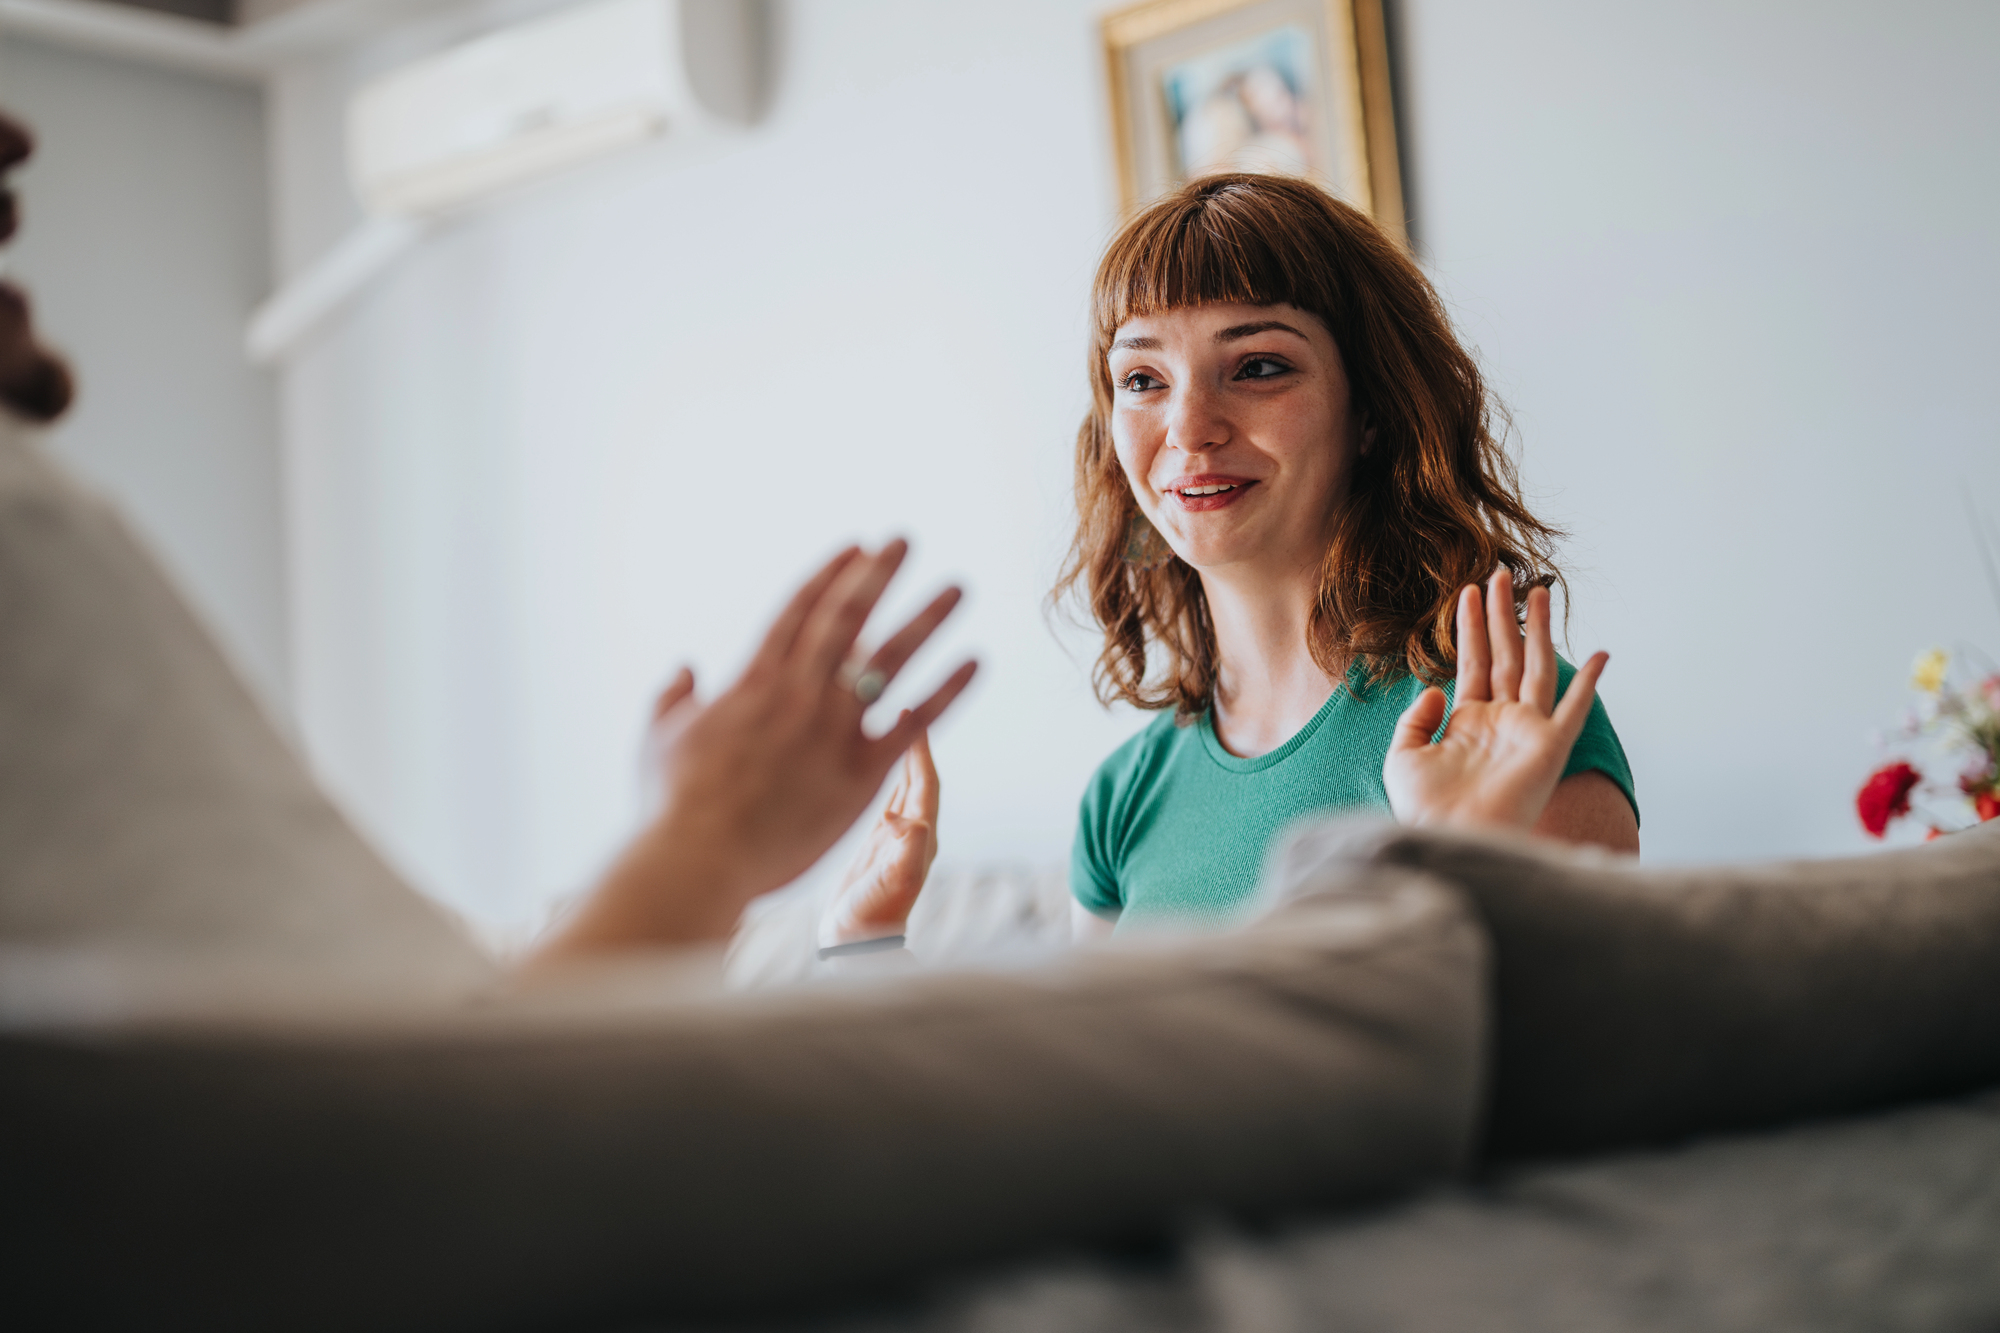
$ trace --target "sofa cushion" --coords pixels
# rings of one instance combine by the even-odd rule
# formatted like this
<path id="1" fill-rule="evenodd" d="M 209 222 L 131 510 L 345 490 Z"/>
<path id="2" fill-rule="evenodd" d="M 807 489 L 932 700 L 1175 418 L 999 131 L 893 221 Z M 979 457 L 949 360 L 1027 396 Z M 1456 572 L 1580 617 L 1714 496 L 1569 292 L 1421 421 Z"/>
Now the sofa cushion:
<path id="1" fill-rule="evenodd" d="M 1012 1254 L 1157 1236 L 1191 1213 L 1261 1214 L 1377 1198 L 1456 1171 L 1468 1157 L 1481 1081 L 1483 941 L 1459 895 L 1412 871 L 1378 867 L 1221 939 L 1127 941 L 1032 970 L 918 974 L 622 1009 L 557 989 L 372 1019 L 17 1022 L 0 1040 L 0 1224 L 11 1238 L 9 1309 L 56 1308 L 67 1326 L 426 1330 L 617 1326 L 618 1319 L 754 1313 L 813 1303 Z"/>
<path id="2" fill-rule="evenodd" d="M 1383 1210 L 1246 1234 L 1214 1225 L 1195 1226 L 1177 1253 L 1144 1265 L 1072 1262 L 1009 1270 L 858 1327 L 873 1333 L 993 1333 L 997 1330 L 1360 1333 L 1993 1333 L 2000 1320 L 2000 1093 L 1641 1152 L 1523 1165 L 1468 1187 L 1437 1190 Z M 825 1323 L 763 1326 L 759 1333 L 804 1333 Z"/>
<path id="3" fill-rule="evenodd" d="M 1842 1113 L 1977 1089 L 2000 1081 L 2000 821 L 1917 847 L 1852 858 L 1754 865 L 1650 868 L 1624 857 L 1514 836 L 1420 831 L 1367 821 L 1331 821 L 1301 829 L 1273 857 L 1277 875 L 1298 884 L 1335 883 L 1362 865 L 1396 865 L 1425 870 L 1464 889 L 1489 932 L 1493 953 L 1495 1035 L 1486 1152 L 1499 1157 L 1587 1152 Z"/>
<path id="4" fill-rule="evenodd" d="M 0 415 L 0 949 L 12 954 L 87 949 L 113 973 L 161 956 L 223 968 L 248 964 L 299 980 L 340 977 L 380 987 L 455 988 L 478 982 L 491 966 L 457 927 L 396 877 L 325 798 L 156 566 L 110 508 L 67 478 L 17 425 Z"/>

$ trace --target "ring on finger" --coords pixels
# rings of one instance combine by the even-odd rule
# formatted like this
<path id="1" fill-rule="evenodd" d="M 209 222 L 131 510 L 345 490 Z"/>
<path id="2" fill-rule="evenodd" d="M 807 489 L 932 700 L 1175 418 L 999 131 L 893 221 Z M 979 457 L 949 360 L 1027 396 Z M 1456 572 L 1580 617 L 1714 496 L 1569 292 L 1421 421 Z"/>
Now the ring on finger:
<path id="1" fill-rule="evenodd" d="M 851 692 L 864 707 L 872 704 L 880 698 L 886 687 L 888 680 L 886 673 L 873 667 L 864 667 L 858 662 L 850 660 L 841 669 L 837 677 L 838 684 Z"/>

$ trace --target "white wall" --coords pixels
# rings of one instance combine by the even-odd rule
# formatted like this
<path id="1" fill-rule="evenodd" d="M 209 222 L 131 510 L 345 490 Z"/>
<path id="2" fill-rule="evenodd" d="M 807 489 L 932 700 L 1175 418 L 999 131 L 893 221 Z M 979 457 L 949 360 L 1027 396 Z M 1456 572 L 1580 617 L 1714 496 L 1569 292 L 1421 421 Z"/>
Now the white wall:
<path id="1" fill-rule="evenodd" d="M 633 741 L 648 693 L 679 659 L 724 676 L 792 576 L 841 540 L 909 532 L 919 551 L 905 602 L 952 576 L 974 594 L 945 653 L 976 647 L 988 670 L 940 735 L 946 857 L 1060 860 L 1087 772 L 1135 722 L 1089 703 L 1083 670 L 1045 629 L 1040 602 L 1064 540 L 1069 440 L 1086 398 L 1080 363 L 1086 283 L 1114 216 L 1091 3 L 1061 0 L 995 6 L 849 0 L 784 6 L 775 107 L 761 127 L 730 139 L 652 149 L 492 209 L 414 254 L 307 352 L 285 379 L 298 709 L 327 777 L 422 883 L 486 920 L 518 924 L 589 874 L 630 820 Z M 1426 259 L 1521 425 L 1527 485 L 1575 534 L 1575 646 L 1615 651 L 1606 693 L 1637 769 L 1650 857 L 1821 853 L 1857 847 L 1850 792 L 1874 759 L 1867 732 L 1895 715 L 1908 658 L 1935 639 L 2000 637 L 1958 508 L 1961 480 L 2000 511 L 2000 471 L 1985 402 L 1995 347 L 1996 100 L 2000 13 L 1979 5 L 1686 4 L 1670 7 L 1406 0 L 1401 17 L 1415 202 Z M 295 266 L 352 223 L 336 159 L 339 98 L 359 74 L 446 39 L 449 20 L 282 78 L 273 92 L 280 256 Z"/>
<path id="2" fill-rule="evenodd" d="M 416 877 L 465 909 L 508 923 L 532 917 L 549 894 L 581 883 L 630 821 L 636 734 L 651 692 L 685 658 L 713 682 L 731 673 L 788 584 L 841 541 L 907 532 L 917 546 L 902 605 L 957 577 L 972 593 L 946 648 L 912 669 L 918 682 L 940 675 L 953 651 L 979 650 L 986 672 L 940 734 L 946 856 L 1061 861 L 1084 777 L 1132 724 L 1103 714 L 1045 626 L 1040 603 L 1062 547 L 1068 444 L 1086 399 L 1079 363 L 1086 282 L 1111 216 L 1089 17 L 1081 4 L 1006 7 L 803 5 L 782 22 L 776 102 L 762 127 L 726 142 L 663 146 L 492 210 L 415 254 L 302 358 L 284 384 L 294 503 L 300 719 L 326 775 Z M 371 51 L 344 71 L 301 70 L 276 88 L 283 243 L 294 262 L 332 240 L 326 178 L 281 162 L 326 163 L 339 88 L 382 58 Z"/>
<path id="3" fill-rule="evenodd" d="M 49 46 L 10 34 L 0 48 L 0 104 L 36 129 L 39 151 L 18 179 L 25 220 L 9 259 L 14 275 L 31 294 L 45 337 L 69 355 L 80 382 L 80 398 L 52 436 L 55 447 L 92 480 L 118 498 L 266 699 L 282 711 L 290 679 L 276 395 L 271 375 L 250 369 L 239 352 L 244 321 L 269 284 L 270 260 L 262 94 L 256 89 Z"/>

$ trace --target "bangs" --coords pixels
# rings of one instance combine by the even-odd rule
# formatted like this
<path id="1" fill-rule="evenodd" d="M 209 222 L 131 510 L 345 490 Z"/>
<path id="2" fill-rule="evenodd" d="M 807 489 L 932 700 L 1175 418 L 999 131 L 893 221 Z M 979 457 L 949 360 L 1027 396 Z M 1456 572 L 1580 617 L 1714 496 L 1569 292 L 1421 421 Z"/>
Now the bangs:
<path id="1" fill-rule="evenodd" d="M 1184 307 L 1220 303 L 1267 305 L 1286 303 L 1324 315 L 1322 294 L 1313 278 L 1325 270 L 1324 259 L 1314 263 L 1315 239 L 1301 228 L 1296 210 L 1279 211 L 1268 196 L 1273 178 L 1256 178 L 1254 187 L 1231 176 L 1207 180 L 1147 210 L 1113 240 L 1100 267 L 1093 295 L 1093 315 L 1100 344 L 1107 345 L 1126 320 Z"/>

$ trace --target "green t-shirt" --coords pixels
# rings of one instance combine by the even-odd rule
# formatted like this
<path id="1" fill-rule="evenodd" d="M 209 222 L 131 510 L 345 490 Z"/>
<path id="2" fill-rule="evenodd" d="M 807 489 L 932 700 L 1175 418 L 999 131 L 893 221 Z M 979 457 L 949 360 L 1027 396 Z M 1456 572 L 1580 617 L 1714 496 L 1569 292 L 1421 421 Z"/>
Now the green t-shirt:
<path id="1" fill-rule="evenodd" d="M 1282 827 L 1303 816 L 1335 810 L 1390 810 L 1381 774 L 1396 722 L 1423 687 L 1411 676 L 1371 686 L 1358 665 L 1313 718 L 1281 747 L 1252 759 L 1232 755 L 1217 741 L 1210 712 L 1181 727 L 1168 711 L 1112 754 L 1097 770 L 1083 798 L 1072 860 L 1071 887 L 1077 900 L 1094 913 L 1128 922 L 1219 917 L 1236 908 L 1253 893 L 1269 843 Z M 1629 764 L 1600 698 L 1595 700 L 1563 775 L 1597 769 L 1613 779 L 1638 811 Z M 1576 672 L 1571 663 L 1558 659 L 1559 698 Z"/>

